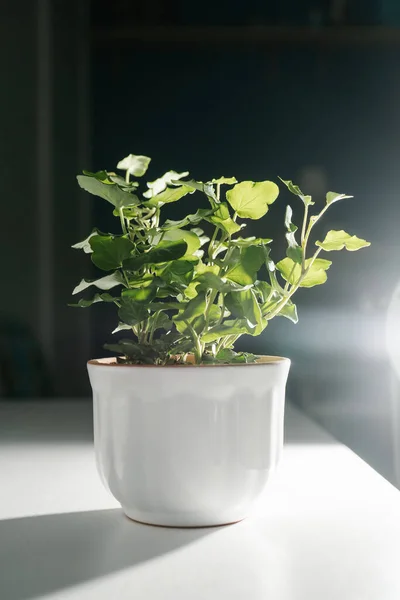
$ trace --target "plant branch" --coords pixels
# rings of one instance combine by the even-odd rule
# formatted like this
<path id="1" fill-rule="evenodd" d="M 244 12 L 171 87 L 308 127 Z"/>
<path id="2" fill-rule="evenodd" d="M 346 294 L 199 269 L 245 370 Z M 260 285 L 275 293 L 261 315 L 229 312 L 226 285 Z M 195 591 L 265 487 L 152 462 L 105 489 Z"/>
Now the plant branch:
<path id="1" fill-rule="evenodd" d="M 208 250 L 208 255 L 210 263 L 212 263 L 214 258 L 213 253 L 213 247 L 216 240 L 216 238 L 218 234 L 218 228 L 216 227 L 211 239 L 209 243 Z"/>
<path id="2" fill-rule="evenodd" d="M 312 258 L 308 266 L 305 270 L 301 275 L 296 283 L 292 285 L 292 287 L 289 292 L 287 296 L 280 301 L 276 306 L 274 310 L 268 315 L 268 313 L 264 318 L 270 320 L 276 316 L 282 310 L 289 300 L 297 290 L 300 286 L 305 277 L 311 268 L 322 249 L 320 247 L 315 253 Z"/>
<path id="3" fill-rule="evenodd" d="M 191 334 L 193 341 L 195 345 L 195 360 L 196 364 L 200 364 L 203 353 L 203 347 L 201 343 L 200 338 L 190 323 L 186 320 L 184 321 L 188 328 Z"/>
<path id="4" fill-rule="evenodd" d="M 152 320 L 152 324 L 150 330 L 149 340 L 149 344 L 152 344 L 155 331 L 156 331 L 156 327 L 158 319 L 162 311 L 160 310 L 155 313 Z"/>
<path id="5" fill-rule="evenodd" d="M 128 234 L 127 233 L 127 230 L 125 221 L 122 208 L 119 208 L 119 214 L 121 226 L 124 235 Z"/>

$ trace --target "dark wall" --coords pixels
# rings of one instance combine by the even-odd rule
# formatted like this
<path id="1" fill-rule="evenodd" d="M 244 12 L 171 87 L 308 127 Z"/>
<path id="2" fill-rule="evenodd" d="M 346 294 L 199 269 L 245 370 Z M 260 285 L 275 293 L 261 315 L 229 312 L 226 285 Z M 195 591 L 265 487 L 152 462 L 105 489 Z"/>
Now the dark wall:
<path id="1" fill-rule="evenodd" d="M 356 198 L 334 205 L 319 231 L 321 236 L 329 229 L 344 229 L 372 241 L 372 248 L 358 253 L 336 253 L 326 286 L 298 292 L 299 323 L 296 327 L 283 319 L 275 319 L 260 338 L 241 338 L 238 348 L 286 355 L 292 358 L 291 398 L 304 405 L 328 426 L 334 422 L 329 413 L 337 414 L 333 432 L 357 449 L 368 427 L 369 444 L 361 450 L 379 467 L 390 472 L 391 452 L 389 434 L 391 416 L 387 393 L 389 381 L 385 367 L 384 326 L 385 310 L 396 283 L 400 279 L 398 225 L 400 213 L 398 173 L 400 117 L 399 111 L 400 79 L 397 67 L 400 51 L 386 46 L 333 46 L 307 45 L 223 47 L 216 45 L 156 45 L 143 43 L 129 46 L 96 49 L 93 59 L 94 169 L 111 168 L 128 152 L 148 154 L 154 158 L 149 178 L 170 169 L 187 170 L 198 180 L 224 175 L 256 180 L 281 177 L 304 180 L 304 169 L 315 166 L 325 172 L 327 189 L 353 194 Z M 249 231 L 278 239 L 283 237 L 283 215 L 286 201 L 290 201 L 298 216 L 300 208 L 293 197 L 282 191 L 283 203 L 272 208 L 262 223 L 251 224 Z M 107 307 L 96 307 L 96 347 L 99 353 L 115 316 L 107 317 Z M 104 227 L 112 227 L 107 208 L 97 202 L 94 217 Z M 377 385 L 373 364 L 382 364 L 383 384 Z M 171 208 L 175 216 L 187 210 L 182 200 Z M 282 242 L 273 245 L 275 259 L 281 257 Z M 375 426 L 364 414 L 372 411 Z"/>

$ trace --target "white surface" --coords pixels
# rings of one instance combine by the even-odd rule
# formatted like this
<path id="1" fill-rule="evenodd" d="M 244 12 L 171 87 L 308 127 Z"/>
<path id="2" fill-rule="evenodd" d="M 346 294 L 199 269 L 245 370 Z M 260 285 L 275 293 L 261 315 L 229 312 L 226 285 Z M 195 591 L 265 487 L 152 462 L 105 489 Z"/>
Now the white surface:
<path id="1" fill-rule="evenodd" d="M 336 443 L 308 420 L 292 409 L 287 411 L 287 440 L 280 468 L 267 487 L 258 515 L 233 526 L 212 529 L 174 530 L 138 525 L 125 518 L 116 503 L 103 487 L 96 472 L 93 448 L 90 440 L 91 408 L 88 404 L 67 404 L 55 402 L 48 405 L 0 405 L 0 600 L 24 600 L 30 598 L 47 598 L 62 600 L 400 600 L 400 493 L 346 448 Z"/>
<path id="2" fill-rule="evenodd" d="M 140 522 L 168 526 L 211 526 L 237 522 L 248 516 L 280 459 L 283 443 L 285 387 L 291 361 L 283 358 L 270 363 L 229 366 L 205 366 L 153 367 L 111 364 L 89 364 L 88 368 L 94 396 L 94 435 L 98 468 L 105 485 L 122 506 L 126 515 Z"/>

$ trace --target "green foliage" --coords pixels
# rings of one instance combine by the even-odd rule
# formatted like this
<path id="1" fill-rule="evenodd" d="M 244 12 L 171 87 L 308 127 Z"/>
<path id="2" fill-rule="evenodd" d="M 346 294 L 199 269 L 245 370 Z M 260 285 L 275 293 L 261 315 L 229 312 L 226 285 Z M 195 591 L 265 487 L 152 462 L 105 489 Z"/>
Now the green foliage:
<path id="1" fill-rule="evenodd" d="M 151 160 L 148 156 L 130 154 L 119 162 L 117 165 L 117 169 L 125 170 L 127 174 L 137 177 L 143 176 L 147 170 Z"/>
<path id="2" fill-rule="evenodd" d="M 287 251 L 286 253 L 289 258 L 296 263 L 301 264 L 302 262 L 302 248 L 298 244 L 296 240 L 295 234 L 299 228 L 292 222 L 292 210 L 290 206 L 287 206 L 285 217 L 285 226 L 287 230 L 286 237 L 285 235 L 288 245 Z"/>
<path id="3" fill-rule="evenodd" d="M 297 264 L 290 258 L 285 258 L 276 265 L 277 269 L 281 272 L 283 278 L 292 285 L 298 285 L 301 287 L 311 287 L 325 283 L 327 279 L 326 271 L 331 266 L 332 262 L 328 260 L 317 258 L 310 258 L 305 261 L 305 269 L 303 273 L 301 265 Z"/>
<path id="4" fill-rule="evenodd" d="M 96 175 L 78 175 L 77 177 L 78 183 L 82 189 L 96 196 L 103 198 L 118 209 L 126 206 L 130 206 L 139 204 L 139 200 L 138 197 L 124 190 L 118 185 L 108 178 L 101 180 Z"/>
<path id="5" fill-rule="evenodd" d="M 122 267 L 123 261 L 129 257 L 134 247 L 133 243 L 125 236 L 99 235 L 100 234 L 90 237 L 89 243 L 92 250 L 91 258 L 93 263 L 100 269 L 107 271 L 114 270 Z"/>
<path id="6" fill-rule="evenodd" d="M 253 219 L 259 219 L 267 213 L 270 205 L 275 201 L 279 193 L 279 189 L 277 185 L 270 181 L 257 182 L 245 181 L 236 185 L 230 190 L 226 194 L 228 202 L 235 211 L 239 217 Z"/>
<path id="7" fill-rule="evenodd" d="M 287 206 L 285 221 L 287 247 L 286 256 L 275 265 L 271 257 L 270 238 L 243 237 L 242 233 L 247 219 L 254 220 L 264 216 L 278 196 L 278 186 L 270 181 L 238 183 L 235 177 L 221 177 L 202 182 L 187 178 L 188 172 L 169 171 L 146 184 L 146 188 L 141 194 L 139 181 L 130 179 L 144 176 L 150 162 L 150 157 L 131 154 L 118 163 L 117 168 L 125 171 L 124 176 L 103 170 L 94 173 L 85 171 L 78 178 L 78 183 L 84 190 L 109 202 L 120 224 L 121 234 L 105 234 L 94 228 L 87 238 L 72 247 L 89 255 L 96 268 L 108 274 L 91 280 L 82 279 L 72 292 L 78 295 L 93 286 L 100 291 L 71 305 L 83 308 L 102 303 L 114 305 L 118 313 L 113 334 L 128 330 L 130 336 L 104 346 L 107 350 L 117 353 L 119 361 L 140 364 L 165 364 L 192 361 L 217 364 L 253 363 L 258 357 L 247 353 L 236 353 L 232 346 L 241 335 L 260 335 L 274 316 L 282 316 L 296 323 L 298 319 L 297 310 L 292 298 L 298 289 L 325 283 L 331 262 L 319 257 L 320 252 L 346 249 L 352 251 L 368 246 L 369 242 L 341 231 L 329 231 L 324 240 L 315 242 L 316 250 L 307 257 L 311 231 L 332 204 L 350 196 L 329 192 L 320 211 L 309 217 L 309 210 L 315 203 L 290 180 L 281 180 L 292 194 L 301 199 L 304 211 L 303 222 L 299 227 L 293 222 L 292 208 Z M 187 194 L 205 194 L 210 208 L 202 208 L 176 221 L 162 219 L 162 207 L 166 204 L 179 201 Z"/>
<path id="8" fill-rule="evenodd" d="M 326 236 L 323 242 L 316 242 L 316 245 L 327 251 L 341 250 L 345 248 L 350 251 L 355 251 L 362 248 L 370 245 L 371 243 L 354 235 L 352 236 L 347 233 L 343 230 L 337 231 L 331 229 Z"/>

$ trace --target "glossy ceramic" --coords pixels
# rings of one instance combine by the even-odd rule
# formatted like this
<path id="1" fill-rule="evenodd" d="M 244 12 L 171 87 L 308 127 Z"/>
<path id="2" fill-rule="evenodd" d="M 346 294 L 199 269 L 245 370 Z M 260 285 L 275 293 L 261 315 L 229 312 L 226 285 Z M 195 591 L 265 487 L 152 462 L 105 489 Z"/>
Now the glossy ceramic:
<path id="1" fill-rule="evenodd" d="M 128 517 L 141 522 L 157 525 L 187 527 L 220 525 L 239 521 L 246 517 L 264 489 L 267 480 L 279 461 L 283 443 L 285 387 L 291 361 L 285 358 L 263 357 L 261 363 L 230 366 L 147 366 L 119 365 L 112 359 L 101 359 L 87 363 L 94 399 L 94 433 L 98 468 L 105 485 L 119 502 Z"/>

